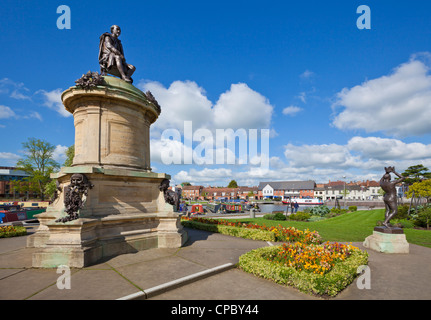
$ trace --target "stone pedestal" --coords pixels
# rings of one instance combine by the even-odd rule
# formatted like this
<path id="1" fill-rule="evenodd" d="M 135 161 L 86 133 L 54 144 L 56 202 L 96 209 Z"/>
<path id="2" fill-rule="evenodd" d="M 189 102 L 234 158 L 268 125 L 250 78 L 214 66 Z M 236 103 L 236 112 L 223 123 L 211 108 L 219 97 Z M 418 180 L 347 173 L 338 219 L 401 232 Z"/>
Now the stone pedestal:
<path id="1" fill-rule="evenodd" d="M 33 255 L 33 267 L 42 267 L 49 268 L 64 265 L 71 267 L 83 267 L 96 263 L 104 258 L 121 254 L 135 252 L 151 248 L 170 248 L 183 246 L 187 238 L 187 234 L 182 228 L 179 215 L 170 204 L 165 203 L 164 194 L 159 189 L 161 182 L 171 177 L 167 174 L 151 172 L 150 164 L 149 133 L 150 124 L 157 119 L 160 109 L 140 90 L 120 79 L 106 76 L 104 85 L 88 90 L 77 87 L 73 87 L 63 92 L 62 99 L 67 110 L 73 113 L 75 121 L 75 156 L 71 167 L 63 167 L 60 172 L 52 175 L 59 183 L 59 192 L 57 197 L 44 213 L 38 215 L 40 226 L 36 233 L 28 238 L 27 246 L 41 249 Z M 71 183 L 72 174 L 84 174 L 92 186 L 85 197 L 83 205 L 79 211 L 79 219 L 65 222 L 55 221 L 67 215 L 65 205 L 65 191 Z"/>
<path id="2" fill-rule="evenodd" d="M 366 238 L 363 244 L 365 248 L 369 248 L 376 251 L 384 253 L 394 253 L 409 254 L 409 244 L 406 239 L 406 237 L 402 229 L 400 228 L 375 227 L 372 235 Z"/>

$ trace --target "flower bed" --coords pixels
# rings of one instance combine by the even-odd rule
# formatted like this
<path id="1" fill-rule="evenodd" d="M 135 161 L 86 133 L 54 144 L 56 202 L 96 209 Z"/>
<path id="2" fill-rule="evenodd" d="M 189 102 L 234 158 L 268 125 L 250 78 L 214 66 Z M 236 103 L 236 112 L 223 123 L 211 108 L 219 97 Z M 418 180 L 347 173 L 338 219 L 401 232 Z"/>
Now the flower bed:
<path id="1" fill-rule="evenodd" d="M 248 224 L 225 220 L 197 218 L 187 218 L 183 217 L 181 222 L 184 226 L 193 228 L 256 240 L 290 242 L 279 246 L 266 247 L 253 250 L 239 257 L 238 267 L 244 271 L 274 281 L 278 283 L 295 287 L 305 293 L 331 297 L 335 296 L 352 282 L 357 275 L 358 266 L 368 264 L 368 253 L 353 246 L 337 243 L 322 243 L 320 235 L 315 231 L 311 232 L 308 230 L 302 231 L 292 227 L 284 227 L 280 225 L 276 227 L 268 227 L 255 224 Z"/>
<path id="2" fill-rule="evenodd" d="M 351 245 L 347 245 L 336 243 L 330 243 L 328 242 L 323 245 L 306 245 L 303 243 L 298 242 L 293 244 L 283 244 L 277 254 L 268 256 L 268 260 L 281 264 L 285 266 L 292 267 L 299 271 L 305 270 L 322 275 L 326 273 L 332 269 L 336 263 L 344 261 L 356 250 L 360 250 L 358 248 Z"/>
<path id="3" fill-rule="evenodd" d="M 9 226 L 0 226 L 0 238 L 2 238 L 18 236 L 26 235 L 27 233 L 27 231 L 25 227 L 16 226 L 12 226 L 8 225 Z"/>
<path id="4" fill-rule="evenodd" d="M 269 227 L 256 224 L 249 224 L 219 219 L 191 218 L 183 217 L 181 221 L 182 224 L 187 227 L 193 228 L 235 236 L 257 240 L 288 242 L 301 242 L 307 244 L 317 244 L 321 243 L 321 238 L 318 232 L 306 230 L 305 231 L 299 230 L 293 227 L 284 227 L 280 225 L 276 227 L 273 226 Z"/>
<path id="5" fill-rule="evenodd" d="M 305 293 L 323 296 L 333 297 L 350 284 L 357 275 L 357 271 L 359 266 L 368 264 L 368 253 L 351 246 L 344 247 L 338 244 L 332 244 L 333 248 L 329 249 L 329 244 L 321 245 L 317 245 L 291 244 L 293 245 L 282 246 L 266 247 L 253 250 L 239 257 L 239 268 L 254 275 L 268 279 L 284 285 L 292 286 Z"/>

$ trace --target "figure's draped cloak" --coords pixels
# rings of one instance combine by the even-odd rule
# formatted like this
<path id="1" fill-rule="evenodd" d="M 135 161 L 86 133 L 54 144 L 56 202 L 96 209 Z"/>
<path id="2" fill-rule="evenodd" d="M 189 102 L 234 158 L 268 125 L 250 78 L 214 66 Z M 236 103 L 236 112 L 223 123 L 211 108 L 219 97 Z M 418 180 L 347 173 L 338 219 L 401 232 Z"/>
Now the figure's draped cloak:
<path id="1" fill-rule="evenodd" d="M 118 38 L 116 39 L 109 33 L 106 32 L 100 36 L 99 51 L 99 55 L 98 57 L 100 66 L 104 68 L 108 72 L 112 73 L 113 70 L 115 75 L 119 75 L 117 70 L 115 61 L 114 56 L 115 54 L 108 49 L 105 45 L 105 37 L 109 37 L 113 46 L 124 56 L 123 48 L 121 42 Z M 123 60 L 123 65 L 125 66 L 127 71 L 127 66 Z M 110 69 L 115 66 L 114 70 Z"/>

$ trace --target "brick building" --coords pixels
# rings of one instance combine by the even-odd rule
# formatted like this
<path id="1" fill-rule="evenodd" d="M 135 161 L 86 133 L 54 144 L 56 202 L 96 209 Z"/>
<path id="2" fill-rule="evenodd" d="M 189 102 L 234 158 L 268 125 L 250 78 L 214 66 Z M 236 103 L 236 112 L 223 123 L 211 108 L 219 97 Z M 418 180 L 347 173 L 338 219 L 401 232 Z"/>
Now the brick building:
<path id="1" fill-rule="evenodd" d="M 182 198 L 185 199 L 195 200 L 199 199 L 200 196 L 203 188 L 203 186 L 183 186 L 182 189 Z"/>

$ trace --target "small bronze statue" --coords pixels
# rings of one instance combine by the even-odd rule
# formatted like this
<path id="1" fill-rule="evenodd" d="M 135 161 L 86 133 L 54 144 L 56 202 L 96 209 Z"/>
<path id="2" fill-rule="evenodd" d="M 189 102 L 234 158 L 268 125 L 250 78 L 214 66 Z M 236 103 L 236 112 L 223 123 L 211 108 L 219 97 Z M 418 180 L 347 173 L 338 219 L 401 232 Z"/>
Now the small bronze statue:
<path id="1" fill-rule="evenodd" d="M 397 214 L 398 210 L 397 199 L 396 184 L 400 183 L 408 177 L 404 177 L 396 172 L 394 167 L 385 167 L 385 173 L 380 181 L 380 187 L 385 191 L 384 200 L 386 210 L 385 215 L 385 220 L 383 223 L 384 227 L 390 228 L 389 221 Z M 391 181 L 391 172 L 400 178 L 399 179 Z"/>
<path id="2" fill-rule="evenodd" d="M 176 212 L 180 211 L 179 210 L 180 201 L 178 193 L 175 192 L 171 190 L 169 190 L 169 186 L 170 182 L 168 179 L 163 179 L 159 187 L 159 190 L 163 192 L 164 196 L 165 202 L 170 204 L 174 206 Z"/>
<path id="3" fill-rule="evenodd" d="M 101 70 L 101 75 L 105 75 L 108 73 L 119 77 L 125 81 L 130 83 L 134 83 L 131 77 L 136 69 L 133 65 L 127 63 L 125 58 L 123 48 L 121 42 L 118 38 L 121 34 L 121 30 L 118 25 L 114 25 L 110 29 L 111 33 L 106 32 L 100 36 L 99 55 L 99 62 Z"/>
<path id="4" fill-rule="evenodd" d="M 73 174 L 70 179 L 70 184 L 64 188 L 64 199 L 65 211 L 68 215 L 66 217 L 57 219 L 56 222 L 65 222 L 75 220 L 79 218 L 78 211 L 82 208 L 85 203 L 86 198 L 88 194 L 88 190 L 94 186 L 88 181 L 88 178 L 83 174 Z"/>

